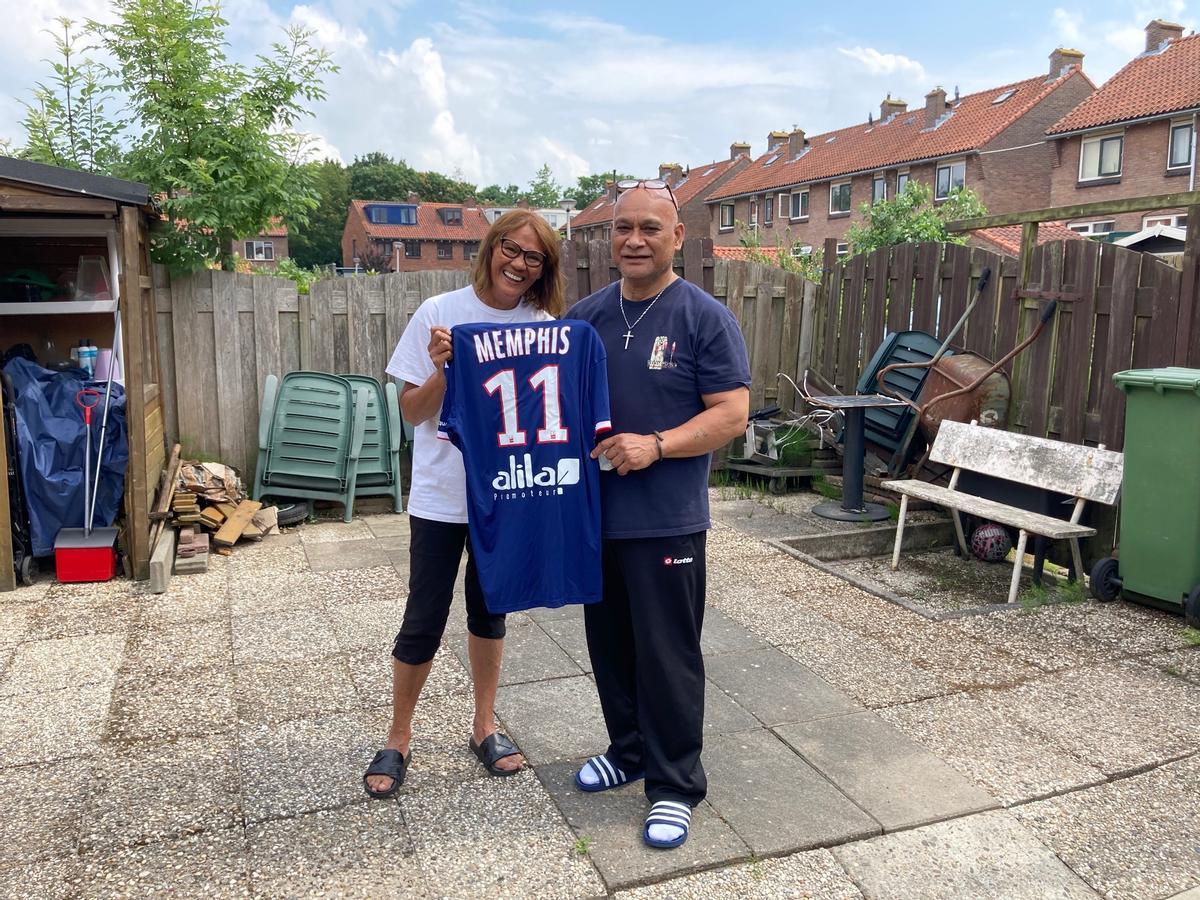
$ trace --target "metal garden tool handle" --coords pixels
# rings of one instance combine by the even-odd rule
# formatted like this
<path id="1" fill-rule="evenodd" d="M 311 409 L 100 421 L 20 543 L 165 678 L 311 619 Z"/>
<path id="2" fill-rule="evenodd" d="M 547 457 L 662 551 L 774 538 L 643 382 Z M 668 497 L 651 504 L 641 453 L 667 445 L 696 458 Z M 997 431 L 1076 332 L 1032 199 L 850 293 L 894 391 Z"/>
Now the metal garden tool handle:
<path id="1" fill-rule="evenodd" d="M 101 395 L 99 391 L 89 388 L 85 388 L 76 393 L 76 402 L 84 412 L 85 436 L 84 475 L 83 485 L 84 489 L 84 526 L 85 536 L 90 535 L 92 520 L 89 492 L 90 478 L 91 437 L 92 410 L 100 403 Z"/>

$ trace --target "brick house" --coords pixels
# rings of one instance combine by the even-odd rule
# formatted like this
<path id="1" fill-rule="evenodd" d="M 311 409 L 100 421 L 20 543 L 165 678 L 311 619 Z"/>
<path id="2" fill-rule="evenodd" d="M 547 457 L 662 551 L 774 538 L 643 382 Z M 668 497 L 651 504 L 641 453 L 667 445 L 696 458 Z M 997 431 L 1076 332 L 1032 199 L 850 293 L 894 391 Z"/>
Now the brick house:
<path id="1" fill-rule="evenodd" d="M 275 268 L 280 260 L 288 258 L 289 254 L 287 226 L 281 221 L 275 221 L 263 232 L 252 237 L 233 241 L 230 250 L 254 266 L 268 268 Z"/>
<path id="2" fill-rule="evenodd" d="M 422 202 L 411 195 L 408 201 L 385 201 L 351 200 L 342 238 L 342 265 L 348 268 L 355 268 L 357 258 L 360 266 L 395 271 L 469 269 L 490 224 L 478 206 L 455 203 Z"/>
<path id="3" fill-rule="evenodd" d="M 658 177 L 670 184 L 680 209 L 680 220 L 685 224 L 685 235 L 689 237 L 707 236 L 709 232 L 709 215 L 705 202 L 706 198 L 749 164 L 749 145 L 733 144 L 728 159 L 684 169 L 677 163 L 660 163 Z M 613 214 L 614 189 L 610 183 L 607 191 L 571 219 L 572 239 L 581 244 L 593 240 L 610 239 Z"/>
<path id="4" fill-rule="evenodd" d="M 1196 122 L 1200 107 L 1200 35 L 1183 36 L 1183 26 L 1159 20 L 1147 24 L 1145 50 L 1047 131 L 1054 147 L 1050 206 L 1060 206 L 1181 192 L 1193 189 Z M 1155 226 L 1186 227 L 1186 216 L 1181 208 L 1144 213 L 1140 212 L 1073 220 L 1067 225 L 1082 234 L 1131 233 Z"/>
<path id="5" fill-rule="evenodd" d="M 560 207 L 550 208 L 531 208 L 528 203 L 520 203 L 514 206 L 483 206 L 482 210 L 489 224 L 493 223 L 504 214 L 517 209 L 527 209 L 539 215 L 555 232 L 566 227 L 568 216 L 566 211 Z M 575 216 L 574 211 L 571 215 L 572 223 Z"/>
<path id="6" fill-rule="evenodd" d="M 809 135 L 801 128 L 768 134 L 766 152 L 708 197 L 709 232 L 717 245 L 732 246 L 739 243 L 738 221 L 758 231 L 762 246 L 791 245 L 797 253 L 821 247 L 826 238 L 842 239 L 851 223 L 863 219 L 858 207 L 869 200 L 894 198 L 912 179 L 932 185 L 936 199 L 944 199 L 955 186 L 975 191 L 993 215 L 1043 207 L 1049 202 L 1052 147 L 1044 131 L 1087 97 L 1095 87 L 1082 71 L 1083 53 L 1061 47 L 1050 54 L 1049 73 L 961 97 L 949 97 L 940 86 L 926 95 L 924 107 L 910 110 L 905 101 L 888 97 L 881 103 L 879 118 L 823 134 Z"/>

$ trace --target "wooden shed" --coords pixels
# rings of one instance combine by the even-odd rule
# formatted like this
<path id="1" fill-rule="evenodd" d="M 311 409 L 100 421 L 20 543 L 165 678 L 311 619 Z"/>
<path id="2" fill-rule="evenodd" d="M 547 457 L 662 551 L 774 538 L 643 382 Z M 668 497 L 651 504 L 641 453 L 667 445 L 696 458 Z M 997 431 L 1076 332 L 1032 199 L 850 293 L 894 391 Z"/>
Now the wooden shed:
<path id="1" fill-rule="evenodd" d="M 114 315 L 119 303 L 129 446 L 120 544 L 134 579 L 146 579 L 149 572 L 150 509 L 165 460 L 165 443 L 148 231 L 155 214 L 146 185 L 0 156 L 0 279 L 15 270 L 35 271 L 43 278 L 43 288 L 16 299 L 9 293 L 0 304 L 0 353 L 17 343 L 29 343 L 44 366 L 69 359 L 71 347 L 84 335 L 101 347 L 113 347 Z M 8 479 L 0 476 L 0 591 L 15 588 Z M 110 291 L 92 297 L 78 290 L 85 257 L 95 269 L 107 265 Z M 0 460 L 5 459 L 4 430 L 0 428 Z"/>

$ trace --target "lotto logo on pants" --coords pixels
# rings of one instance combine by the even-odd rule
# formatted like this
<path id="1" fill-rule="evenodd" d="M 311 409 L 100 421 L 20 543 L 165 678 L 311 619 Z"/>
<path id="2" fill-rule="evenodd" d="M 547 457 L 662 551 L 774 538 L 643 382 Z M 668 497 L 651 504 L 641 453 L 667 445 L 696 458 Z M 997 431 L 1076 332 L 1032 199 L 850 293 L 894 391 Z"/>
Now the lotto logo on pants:
<path id="1" fill-rule="evenodd" d="M 690 557 L 675 558 L 671 556 L 663 556 L 663 566 L 673 566 L 691 564 L 694 562 L 694 558 L 689 556 Z"/>

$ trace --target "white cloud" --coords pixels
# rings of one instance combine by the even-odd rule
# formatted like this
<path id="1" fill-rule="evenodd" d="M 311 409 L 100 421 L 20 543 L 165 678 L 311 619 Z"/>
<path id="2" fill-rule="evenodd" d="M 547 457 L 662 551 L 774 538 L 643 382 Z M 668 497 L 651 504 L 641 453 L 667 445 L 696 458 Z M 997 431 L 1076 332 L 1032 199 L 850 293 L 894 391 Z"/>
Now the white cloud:
<path id="1" fill-rule="evenodd" d="M 1083 21 L 1083 14 L 1070 12 L 1062 8 L 1055 8 L 1052 13 L 1052 26 L 1060 41 L 1073 47 L 1081 40 L 1082 34 L 1081 26 Z"/>
<path id="2" fill-rule="evenodd" d="M 903 55 L 888 53 L 883 53 L 873 48 L 856 46 L 852 48 L 838 48 L 840 53 L 859 62 L 872 74 L 879 75 L 902 74 L 921 79 L 925 77 L 924 69 L 920 63 Z"/>

